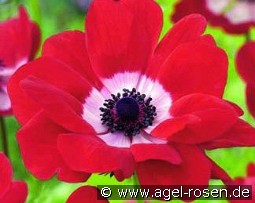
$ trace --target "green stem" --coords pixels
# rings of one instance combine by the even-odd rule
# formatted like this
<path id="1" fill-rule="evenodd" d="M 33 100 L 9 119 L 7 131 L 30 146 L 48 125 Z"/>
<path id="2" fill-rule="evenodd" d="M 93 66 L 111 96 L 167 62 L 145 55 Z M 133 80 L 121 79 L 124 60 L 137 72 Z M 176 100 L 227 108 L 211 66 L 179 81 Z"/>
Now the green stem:
<path id="1" fill-rule="evenodd" d="M 250 31 L 248 31 L 245 36 L 246 36 L 246 41 L 248 41 L 246 42 L 251 41 L 251 35 Z"/>
<path id="2" fill-rule="evenodd" d="M 5 122 L 4 118 L 1 116 L 0 119 L 0 128 L 2 137 L 2 141 L 3 149 L 4 152 L 7 157 L 9 156 L 8 143 L 7 134 Z"/>
<path id="3" fill-rule="evenodd" d="M 140 186 L 140 184 L 136 174 L 133 175 L 133 180 L 134 186 Z M 136 202 L 139 203 L 144 203 L 144 201 L 139 199 L 137 199 Z"/>

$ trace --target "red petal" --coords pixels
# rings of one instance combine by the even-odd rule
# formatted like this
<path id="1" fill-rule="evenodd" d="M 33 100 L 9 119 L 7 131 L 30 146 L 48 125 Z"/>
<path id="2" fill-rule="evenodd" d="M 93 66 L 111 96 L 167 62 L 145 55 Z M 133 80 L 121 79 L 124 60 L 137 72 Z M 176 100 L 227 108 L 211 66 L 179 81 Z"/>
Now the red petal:
<path id="1" fill-rule="evenodd" d="M 88 178 L 88 174 L 75 172 L 66 166 L 58 152 L 57 145 L 57 139 L 59 134 L 67 132 L 63 128 L 54 123 L 46 117 L 44 113 L 40 113 L 31 119 L 27 124 L 23 126 L 21 130 L 18 132 L 17 137 L 21 152 L 22 157 L 25 165 L 28 170 L 35 176 L 39 179 L 44 180 L 50 179 L 56 172 L 60 175 L 59 179 L 69 182 L 75 182 L 84 181 Z"/>
<path id="2" fill-rule="evenodd" d="M 161 41 L 157 47 L 154 53 L 154 55 L 150 64 L 149 72 L 153 71 L 153 69 L 157 69 L 154 71 L 158 71 L 158 67 L 162 65 L 170 55 L 173 50 L 181 44 L 188 42 L 197 40 L 201 36 L 204 31 L 206 27 L 206 21 L 204 17 L 200 15 L 196 14 L 195 14 L 187 16 L 173 26 L 172 28 L 167 34 Z"/>
<path id="3" fill-rule="evenodd" d="M 185 95 L 193 93 L 201 93 L 210 94 L 215 96 L 222 97 L 222 96 L 226 82 L 228 63 L 226 54 L 220 49 L 215 46 L 209 46 L 201 41 L 200 43 L 196 42 L 192 43 L 188 43 L 178 46 L 160 69 L 158 73 L 158 78 L 168 92 L 170 92 L 173 99 L 177 99 Z"/>
<path id="4" fill-rule="evenodd" d="M 171 115 L 176 116 L 180 116 L 206 110 L 211 109 L 226 109 L 236 114 L 234 115 L 238 115 L 237 114 L 234 108 L 227 102 L 217 97 L 211 95 L 201 94 L 191 94 L 181 98 L 175 102 L 173 104 L 170 110 Z"/>
<path id="5" fill-rule="evenodd" d="M 40 108 L 38 104 L 29 98 L 24 91 L 20 88 L 20 81 L 27 77 L 29 74 L 43 80 L 48 83 L 61 89 L 71 94 L 78 99 L 83 102 L 85 97 L 88 96 L 91 86 L 83 79 L 81 75 L 74 71 L 69 68 L 62 63 L 60 63 L 55 60 L 48 58 L 41 58 L 30 63 L 24 66 L 17 71 L 10 80 L 8 85 L 9 93 L 12 103 L 13 110 L 18 120 L 23 124 L 27 122 L 31 117 L 37 113 Z"/>
<path id="6" fill-rule="evenodd" d="M 247 167 L 247 174 L 249 177 L 253 176 L 251 177 L 255 177 L 255 163 L 250 163 Z"/>
<path id="7" fill-rule="evenodd" d="M 141 185 L 208 185 L 211 174 L 211 164 L 206 157 L 204 153 L 194 146 L 185 145 L 179 146 L 181 145 L 175 147 L 177 147 L 182 159 L 182 163 L 179 165 L 173 165 L 168 163 L 168 162 L 152 160 L 138 163 L 137 168 L 137 174 Z"/>
<path id="8" fill-rule="evenodd" d="M 29 96 L 42 107 L 51 119 L 65 128 L 73 132 L 82 133 L 82 132 L 87 133 L 93 133 L 94 131 L 92 127 L 82 118 L 82 104 L 71 95 L 44 82 L 32 76 L 28 76 L 27 78 L 21 81 L 20 86 L 27 94 Z"/>
<path id="9" fill-rule="evenodd" d="M 26 200 L 28 193 L 28 191 L 27 184 L 21 181 L 16 181 L 12 183 L 10 188 L 3 198 L 0 198 L 0 202 L 7 203 L 24 203 Z"/>
<path id="10" fill-rule="evenodd" d="M 253 84 L 248 84 L 246 88 L 246 101 L 249 111 L 254 118 L 255 118 L 255 85 Z"/>
<path id="11" fill-rule="evenodd" d="M 12 177 L 13 173 L 12 171 L 12 167 L 10 162 L 7 158 L 3 153 L 0 153 L 0 185 L 0 198 L 4 196 L 5 194 L 9 189 L 11 185 Z"/>
<path id="12" fill-rule="evenodd" d="M 185 129 L 188 125 L 189 124 L 195 123 L 200 121 L 201 120 L 199 117 L 192 115 L 187 115 L 183 116 L 174 118 L 169 118 L 171 119 L 166 120 L 161 123 L 155 128 L 153 130 L 151 133 L 153 136 L 161 138 L 167 138 L 176 133 L 180 131 Z"/>
<path id="13" fill-rule="evenodd" d="M 202 36 L 197 40 L 193 42 L 201 43 L 213 46 L 217 46 L 216 42 L 213 37 L 214 36 L 209 35 L 211 34 L 207 34 Z"/>
<path id="14" fill-rule="evenodd" d="M 131 176 L 134 170 L 134 162 L 133 157 L 129 149 L 113 147 L 106 145 L 101 139 L 94 136 L 86 135 L 66 134 L 62 134 L 58 139 L 58 147 L 64 159 L 68 165 L 70 167 L 74 170 L 82 171 L 92 173 L 108 173 L 120 170 L 124 173 L 125 179 Z"/>
<path id="15" fill-rule="evenodd" d="M 172 164 L 180 164 L 182 161 L 180 156 L 176 149 L 170 145 L 166 144 L 136 144 L 131 146 L 131 151 L 134 156 L 135 161 L 137 162 L 141 162 L 149 160 L 159 160 L 168 162 Z"/>
<path id="16" fill-rule="evenodd" d="M 224 101 L 228 103 L 234 108 L 236 112 L 239 117 L 243 115 L 244 113 L 242 109 L 240 108 L 242 107 L 240 107 L 236 104 L 230 101 L 224 100 Z"/>
<path id="17" fill-rule="evenodd" d="M 212 171 L 211 178 L 214 179 L 218 179 L 222 180 L 224 184 L 226 184 L 230 183 L 232 179 L 231 178 L 224 170 L 225 169 L 223 169 L 214 162 L 214 161 L 208 158 L 208 160 L 210 160 L 212 165 Z"/>
<path id="18" fill-rule="evenodd" d="M 101 84 L 96 75 L 92 69 L 89 59 L 85 39 L 85 33 L 78 31 L 66 31 L 51 37 L 44 42 L 43 51 L 42 55 L 45 56 L 52 57 L 63 62 L 69 66 L 69 68 L 73 69 L 78 72 L 90 82 L 94 86 Z"/>
<path id="19" fill-rule="evenodd" d="M 101 193 L 100 192 L 96 187 L 88 186 L 84 186 L 79 188 L 70 195 L 67 201 L 67 203 L 82 203 L 86 202 L 91 203 L 108 203 L 109 201 L 105 199 L 106 200 L 98 200 L 97 192 Z"/>
<path id="20" fill-rule="evenodd" d="M 205 143 L 204 147 L 207 149 L 226 148 L 230 147 L 249 146 L 255 146 L 255 130 L 251 125 L 240 119 L 239 119 L 229 130 L 219 137 L 211 142 Z"/>
<path id="21" fill-rule="evenodd" d="M 174 142 L 189 143 L 189 144 L 200 143 L 215 139 L 217 137 L 218 137 L 228 130 L 237 120 L 237 113 L 235 109 L 228 103 L 216 97 L 210 95 L 198 94 L 193 94 L 183 97 L 175 102 L 174 102 L 170 110 L 170 114 L 175 118 L 182 117 L 185 115 L 191 115 L 196 117 L 200 119 L 200 120 L 197 119 L 191 122 L 186 121 L 184 130 L 176 133 L 172 135 L 171 132 L 164 131 L 164 130 L 160 125 L 151 132 L 151 134 L 161 136 L 164 134 L 163 136 L 168 137 L 169 140 Z M 168 123 L 163 122 L 162 125 L 167 126 Z"/>
<path id="22" fill-rule="evenodd" d="M 203 14 L 203 7 L 205 3 L 205 1 L 204 0 L 200 1 L 202 0 L 183 0 L 178 2 L 175 6 L 173 14 L 171 17 L 172 21 L 175 22 L 179 21 L 180 20 L 187 15 L 189 15 L 193 13 L 198 13 Z"/>
<path id="23" fill-rule="evenodd" d="M 59 180 L 64 181 L 70 183 L 74 183 L 87 181 L 91 175 L 92 174 L 88 173 L 76 171 L 71 170 L 64 162 L 65 161 L 62 161 L 61 170 L 58 171 L 57 176 Z"/>
<path id="24" fill-rule="evenodd" d="M 237 54 L 236 59 L 237 70 L 244 80 L 248 83 L 255 85 L 255 73 L 254 69 L 255 65 L 255 42 L 249 42 L 242 46 L 241 48 Z"/>
<path id="25" fill-rule="evenodd" d="M 87 39 L 88 49 L 93 67 L 96 73 L 103 77 L 111 77 L 115 72 L 134 71 L 139 71 L 147 67 L 148 60 L 151 56 L 152 52 L 156 45 L 161 28 L 162 22 L 162 13 L 159 6 L 153 0 L 127 0 L 117 1 L 101 0 L 99 1 L 94 1 L 90 7 L 86 20 Z"/>
<path id="26" fill-rule="evenodd" d="M 29 17 L 24 7 L 22 5 L 19 9 L 19 16 L 17 26 L 18 27 L 14 28 L 16 33 L 16 38 L 15 47 L 13 47 L 16 53 L 16 62 L 18 62 L 18 59 L 22 59 L 24 58 L 28 60 L 33 58 L 36 52 L 39 47 L 41 37 L 39 28 L 36 23 L 33 22 L 29 20 Z"/>

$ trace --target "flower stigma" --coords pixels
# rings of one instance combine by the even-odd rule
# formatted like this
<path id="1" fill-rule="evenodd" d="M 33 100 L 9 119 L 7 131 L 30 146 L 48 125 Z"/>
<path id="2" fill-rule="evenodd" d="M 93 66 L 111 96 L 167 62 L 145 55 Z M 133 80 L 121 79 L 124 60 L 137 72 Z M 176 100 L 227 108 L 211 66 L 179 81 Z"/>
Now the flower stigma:
<path id="1" fill-rule="evenodd" d="M 154 119 L 157 114 L 156 111 L 156 107 L 151 104 L 152 98 L 150 97 L 147 98 L 145 94 L 141 94 L 139 91 L 138 93 L 134 87 L 131 91 L 127 89 L 122 89 L 123 93 L 117 93 L 116 95 L 112 94 L 110 99 L 106 99 L 103 105 L 105 107 L 100 107 L 101 115 L 100 113 L 102 125 L 106 125 L 109 129 L 109 131 L 113 133 L 117 131 L 121 131 L 127 136 L 134 136 L 140 133 L 142 129 L 152 125 Z"/>

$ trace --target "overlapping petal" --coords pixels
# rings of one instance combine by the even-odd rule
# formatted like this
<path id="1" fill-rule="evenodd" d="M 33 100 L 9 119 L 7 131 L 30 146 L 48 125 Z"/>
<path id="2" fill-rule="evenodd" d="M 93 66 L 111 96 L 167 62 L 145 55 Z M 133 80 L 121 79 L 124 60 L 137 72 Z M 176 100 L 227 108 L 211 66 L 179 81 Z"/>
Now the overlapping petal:
<path id="1" fill-rule="evenodd" d="M 250 146 L 254 146 L 255 142 L 255 138 L 254 136 L 255 130 L 251 125 L 244 121 L 240 119 L 238 119 L 234 125 L 227 131 L 217 138 L 207 143 L 204 143 L 204 147 L 207 149 L 226 148 L 232 147 L 237 146 L 235 147 Z"/>
<path id="2" fill-rule="evenodd" d="M 143 162 L 149 160 L 159 160 L 168 162 L 172 164 L 180 164 L 182 161 L 180 156 L 178 152 L 173 146 L 169 145 L 149 144 L 136 144 L 131 146 L 131 151 L 133 155 L 136 162 Z"/>
<path id="3" fill-rule="evenodd" d="M 11 164 L 7 157 L 2 153 L 0 153 L 0 198 L 0 202 L 7 203 L 24 203 L 26 200 L 28 192 L 28 189 L 26 183 L 22 181 L 13 181 L 13 173 Z"/>
<path id="4" fill-rule="evenodd" d="M 73 171 L 68 167 L 66 165 L 59 153 L 57 146 L 57 141 L 60 133 L 68 132 L 60 126 L 50 120 L 42 110 L 30 120 L 18 133 L 17 137 L 23 159 L 25 165 L 33 175 L 40 179 L 45 180 L 49 179 L 56 174 L 58 175 L 59 179 L 69 182 L 73 182 L 84 181 L 89 177 L 89 174 Z"/>
<path id="5" fill-rule="evenodd" d="M 55 35 L 51 37 L 46 40 L 43 46 L 42 55 L 47 57 L 51 57 L 65 63 L 71 69 L 76 71 L 88 81 L 90 82 L 90 84 L 99 88 L 102 86 L 100 81 L 93 70 L 91 66 L 90 61 L 87 50 L 85 33 L 78 31 L 67 31 L 62 33 Z"/>
<path id="6" fill-rule="evenodd" d="M 100 139 L 95 136 L 91 135 L 62 134 L 58 139 L 58 147 L 62 155 L 68 166 L 75 170 L 81 171 L 85 171 L 91 173 L 95 172 L 98 173 L 109 173 L 114 172 L 120 170 L 123 174 L 125 179 L 131 176 L 134 170 L 135 164 L 133 157 L 131 153 L 128 149 L 122 148 L 112 147 L 107 145 Z"/>
<path id="7" fill-rule="evenodd" d="M 36 114 L 41 107 L 32 99 L 21 89 L 20 82 L 29 75 L 33 76 L 46 82 L 72 95 L 82 102 L 87 95 L 88 97 L 90 90 L 91 92 L 91 87 L 87 81 L 79 74 L 73 70 L 63 63 L 51 58 L 43 57 L 28 64 L 23 68 L 22 68 L 10 79 L 9 88 L 10 95 L 13 99 L 12 104 L 15 114 L 17 118 L 20 123 L 25 124 L 32 116 Z M 61 75 L 61 80 L 57 79 L 58 75 Z M 36 65 L 36 69 L 34 68 Z"/>
<path id="8" fill-rule="evenodd" d="M 137 174 L 141 185 L 207 185 L 211 176 L 211 162 L 207 159 L 205 155 L 200 149 L 195 146 L 185 145 L 177 145 L 176 147 L 181 155 L 182 163 L 178 165 L 174 165 L 164 161 L 150 160 L 143 162 L 138 163 L 137 168 Z M 157 170 L 160 169 L 160 172 Z"/>
<path id="9" fill-rule="evenodd" d="M 191 144 L 200 143 L 212 140 L 218 137 L 224 133 L 234 125 L 238 118 L 237 112 L 235 110 L 230 104 L 216 97 L 208 95 L 200 94 L 193 94 L 181 98 L 174 103 L 173 104 L 170 110 L 172 116 L 177 117 L 181 116 L 182 120 L 180 122 L 181 128 L 177 131 L 164 131 L 164 127 L 159 126 L 155 128 L 152 132 L 153 135 L 158 136 L 164 136 L 170 141 L 183 143 L 187 143 Z M 160 124 L 171 129 L 172 123 L 171 118 Z M 221 124 L 224 122 L 224 125 Z"/>
<path id="10" fill-rule="evenodd" d="M 52 120 L 61 125 L 65 128 L 71 131 L 79 133 L 79 132 L 88 133 L 93 133 L 94 131 L 91 126 L 82 119 L 82 105 L 76 98 L 69 94 L 43 82 L 35 77 L 30 76 L 25 79 L 21 81 L 20 86 L 26 93 L 29 96 L 38 104 L 42 107 Z"/>

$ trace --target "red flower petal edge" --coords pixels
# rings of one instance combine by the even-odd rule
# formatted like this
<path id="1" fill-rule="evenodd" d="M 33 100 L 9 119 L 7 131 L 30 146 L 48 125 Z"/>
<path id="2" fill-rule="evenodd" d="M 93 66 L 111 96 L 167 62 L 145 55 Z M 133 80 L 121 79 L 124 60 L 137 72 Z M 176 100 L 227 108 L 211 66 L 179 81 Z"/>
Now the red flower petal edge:
<path id="1" fill-rule="evenodd" d="M 12 169 L 10 161 L 7 158 L 3 153 L 0 153 L 0 198 L 0 202 L 7 203 L 24 203 L 27 197 L 28 191 L 28 189 L 26 183 L 22 181 L 12 181 L 13 175 Z"/>
<path id="2" fill-rule="evenodd" d="M 236 56 L 236 64 L 238 72 L 246 84 L 246 102 L 249 110 L 252 116 L 255 117 L 255 73 L 254 69 L 255 65 L 255 42 L 251 41 L 252 42 L 248 42 L 241 47 Z"/>
<path id="3" fill-rule="evenodd" d="M 88 186 L 83 186 L 79 188 L 70 195 L 67 201 L 67 203 L 82 203 L 86 202 L 93 203 L 109 203 L 109 201 L 105 199 L 106 200 L 98 200 L 98 198 L 97 193 L 100 192 L 96 187 Z"/>

